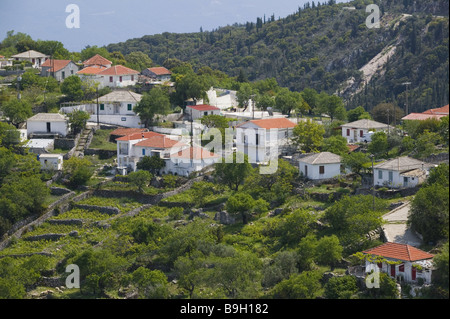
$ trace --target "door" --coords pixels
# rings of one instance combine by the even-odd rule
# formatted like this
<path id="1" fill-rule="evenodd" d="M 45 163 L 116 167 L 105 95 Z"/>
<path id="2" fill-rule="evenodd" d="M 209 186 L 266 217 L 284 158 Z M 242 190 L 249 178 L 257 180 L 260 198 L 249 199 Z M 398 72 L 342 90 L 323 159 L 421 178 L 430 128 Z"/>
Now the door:
<path id="1" fill-rule="evenodd" d="M 49 122 L 46 123 L 47 133 L 50 133 L 51 131 L 51 123 Z"/>
<path id="2" fill-rule="evenodd" d="M 394 277 L 396 276 L 396 272 L 395 265 L 391 265 L 390 274 L 393 278 Z"/>
<path id="3" fill-rule="evenodd" d="M 309 166 L 305 165 L 305 177 L 309 176 L 308 175 L 308 167 Z"/>
<path id="4" fill-rule="evenodd" d="M 408 187 L 408 177 L 403 177 L 403 185 L 404 187 Z"/>
<path id="5" fill-rule="evenodd" d="M 417 271 L 415 267 L 412 267 L 412 279 L 413 281 L 416 280 L 417 276 Z"/>

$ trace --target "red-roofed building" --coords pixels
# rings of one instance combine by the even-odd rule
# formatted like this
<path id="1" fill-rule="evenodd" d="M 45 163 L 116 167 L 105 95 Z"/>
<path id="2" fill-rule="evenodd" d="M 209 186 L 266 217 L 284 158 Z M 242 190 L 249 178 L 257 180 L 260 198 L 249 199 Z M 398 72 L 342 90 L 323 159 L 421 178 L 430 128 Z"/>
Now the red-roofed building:
<path id="1" fill-rule="evenodd" d="M 101 67 L 108 68 L 112 66 L 112 62 L 102 56 L 98 54 L 97 54 L 82 63 L 86 67 Z"/>
<path id="2" fill-rule="evenodd" d="M 138 163 L 146 156 L 158 156 L 165 160 L 165 167 L 159 173 L 188 176 L 195 171 L 199 171 L 208 166 L 218 161 L 220 157 L 200 147 L 191 147 L 182 141 L 171 138 L 165 135 L 153 132 L 141 132 L 124 136 L 116 139 L 117 143 L 117 156 L 118 170 L 124 174 L 130 171 L 136 171 Z"/>
<path id="3" fill-rule="evenodd" d="M 435 119 L 440 120 L 442 117 L 449 116 L 449 105 L 447 105 L 440 108 L 430 109 L 422 113 L 411 113 L 406 116 L 401 119 L 403 120 L 425 120 L 434 118 Z"/>
<path id="4" fill-rule="evenodd" d="M 191 120 L 196 120 L 200 119 L 204 116 L 211 115 L 220 115 L 220 109 L 214 106 L 208 105 L 193 105 L 191 106 L 187 106 L 186 109 L 185 114 L 187 114 L 190 121 Z"/>
<path id="5" fill-rule="evenodd" d="M 167 68 L 163 67 L 155 67 L 151 68 L 148 68 L 142 71 L 142 74 L 155 80 L 163 82 L 170 81 L 172 73 Z"/>
<path id="6" fill-rule="evenodd" d="M 106 68 L 107 67 L 97 66 L 89 66 L 91 67 L 86 67 L 76 73 L 79 75 L 95 75 L 105 70 Z"/>
<path id="7" fill-rule="evenodd" d="M 54 77 L 57 81 L 62 82 L 67 77 L 74 75 L 78 72 L 79 68 L 73 61 L 69 60 L 63 60 L 47 59 L 41 66 L 41 76 L 45 77 L 50 76 Z"/>
<path id="8" fill-rule="evenodd" d="M 363 251 L 366 256 L 366 274 L 372 270 L 384 272 L 397 279 L 401 277 L 404 282 L 415 283 L 419 278 L 423 279 L 425 283 L 431 283 L 431 274 L 433 266 L 432 261 L 434 255 L 409 245 L 399 243 L 387 242 L 379 246 Z"/>
<path id="9" fill-rule="evenodd" d="M 254 120 L 248 121 L 237 126 L 236 129 L 236 144 L 238 152 L 241 152 L 247 154 L 251 163 L 263 163 L 268 162 L 271 158 L 283 155 L 285 146 L 289 146 L 289 141 L 292 136 L 293 129 L 296 125 L 295 123 L 286 118 L 269 118 L 271 119 Z"/>
<path id="10" fill-rule="evenodd" d="M 105 69 L 100 72 L 96 74 L 99 78 L 101 88 L 106 86 L 111 87 L 123 87 L 132 86 L 136 84 L 138 80 L 138 76 L 139 72 L 121 65 L 118 65 Z"/>

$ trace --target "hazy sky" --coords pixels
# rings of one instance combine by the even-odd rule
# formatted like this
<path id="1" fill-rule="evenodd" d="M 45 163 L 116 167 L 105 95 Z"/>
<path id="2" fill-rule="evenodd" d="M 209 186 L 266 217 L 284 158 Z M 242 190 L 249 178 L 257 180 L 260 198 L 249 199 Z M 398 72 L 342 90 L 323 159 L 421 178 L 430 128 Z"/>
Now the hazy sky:
<path id="1" fill-rule="evenodd" d="M 72 51 L 80 51 L 87 45 L 96 45 L 100 46 L 123 41 L 133 38 L 165 32 L 198 32 L 202 26 L 205 31 L 228 25 L 250 21 L 256 22 L 256 18 L 275 14 L 276 18 L 283 17 L 293 13 L 308 0 L 168 0 L 164 1 L 146 0 L 45 0 L 41 1 L 31 0 L 0 0 L 0 41 L 4 39 L 7 31 L 12 30 L 29 34 L 33 39 L 56 40 L 63 42 L 66 48 Z M 66 7 L 71 4 L 76 4 L 80 10 L 80 28 L 74 28 L 70 29 L 66 27 L 66 19 L 70 13 L 66 13 Z M 340 2 L 349 2 L 346 0 L 341 0 Z M 322 3 L 326 0 L 318 0 Z"/>

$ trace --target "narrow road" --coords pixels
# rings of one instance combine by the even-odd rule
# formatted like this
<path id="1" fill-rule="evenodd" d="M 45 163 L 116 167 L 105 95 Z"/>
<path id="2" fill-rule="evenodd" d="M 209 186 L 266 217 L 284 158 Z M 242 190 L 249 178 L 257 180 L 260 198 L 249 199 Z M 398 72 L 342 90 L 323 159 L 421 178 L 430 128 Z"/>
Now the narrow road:
<path id="1" fill-rule="evenodd" d="M 383 228 L 386 238 L 388 242 L 392 242 L 406 244 L 416 247 L 420 246 L 422 244 L 422 240 L 407 226 L 407 221 L 410 209 L 410 202 L 408 202 L 403 205 L 393 210 L 387 214 L 382 217 L 386 222 Z"/>

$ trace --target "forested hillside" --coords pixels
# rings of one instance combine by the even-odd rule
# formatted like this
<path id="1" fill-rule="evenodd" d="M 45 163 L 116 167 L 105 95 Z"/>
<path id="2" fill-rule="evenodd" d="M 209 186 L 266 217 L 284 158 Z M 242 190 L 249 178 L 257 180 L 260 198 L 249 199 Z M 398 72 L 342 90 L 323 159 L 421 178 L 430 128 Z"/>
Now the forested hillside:
<path id="1" fill-rule="evenodd" d="M 222 27 L 216 30 L 185 34 L 166 33 L 146 36 L 107 46 L 110 52 L 121 51 L 124 55 L 134 51 L 141 51 L 149 55 L 155 63 L 163 65 L 168 58 L 174 58 L 191 63 L 195 67 L 208 66 L 234 76 L 244 73 L 250 81 L 274 77 L 280 85 L 299 92 L 308 87 L 329 93 L 339 92 L 346 99 L 347 109 L 362 105 L 369 111 L 380 102 L 393 102 L 403 108 L 405 104 L 406 90 L 405 82 L 411 82 L 408 95 L 410 112 L 446 105 L 449 99 L 449 81 L 448 67 L 449 47 L 448 14 L 449 2 L 444 0 L 414 1 L 410 0 L 398 1 L 387 0 L 377 1 L 365 1 L 359 0 L 343 4 L 335 4 L 333 0 L 325 4 L 308 3 L 290 16 L 280 18 L 274 16 L 258 17 L 256 21 Z M 381 28 L 366 28 L 366 5 L 374 2 L 379 5 L 381 12 Z M 391 55 L 369 79 L 360 70 L 379 54 L 383 55 L 389 48 Z M 349 79 L 353 84 L 345 91 Z"/>

